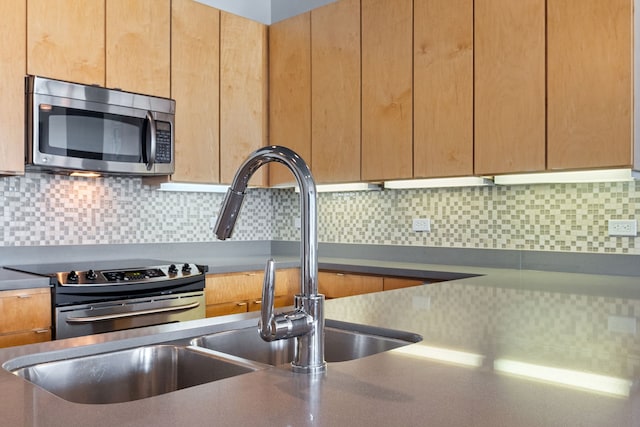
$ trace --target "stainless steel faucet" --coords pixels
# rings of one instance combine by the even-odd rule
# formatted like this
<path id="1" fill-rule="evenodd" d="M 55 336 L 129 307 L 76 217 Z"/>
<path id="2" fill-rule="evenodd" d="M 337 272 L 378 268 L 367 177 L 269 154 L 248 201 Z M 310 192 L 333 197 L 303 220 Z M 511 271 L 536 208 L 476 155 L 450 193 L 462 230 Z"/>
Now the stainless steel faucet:
<path id="1" fill-rule="evenodd" d="M 300 191 L 301 229 L 301 292 L 294 297 L 294 311 L 288 313 L 274 314 L 275 264 L 271 258 L 267 263 L 263 288 L 263 300 L 259 330 L 261 337 L 266 341 L 295 338 L 296 344 L 292 367 L 295 372 L 310 373 L 322 372 L 326 370 L 326 363 L 324 359 L 324 296 L 318 293 L 317 232 L 317 197 L 315 183 L 308 166 L 300 156 L 288 148 L 279 146 L 268 146 L 257 150 L 248 157 L 237 171 L 224 199 L 214 232 L 223 241 L 231 235 L 250 179 L 257 169 L 266 164 L 275 161 L 283 164 L 293 173 Z"/>

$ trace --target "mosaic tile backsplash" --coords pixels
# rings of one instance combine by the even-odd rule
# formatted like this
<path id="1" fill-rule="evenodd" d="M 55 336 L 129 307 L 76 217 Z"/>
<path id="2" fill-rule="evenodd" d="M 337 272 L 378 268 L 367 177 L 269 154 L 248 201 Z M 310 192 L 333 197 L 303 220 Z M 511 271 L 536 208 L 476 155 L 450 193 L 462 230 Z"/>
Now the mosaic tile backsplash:
<path id="1" fill-rule="evenodd" d="M 633 219 L 638 217 L 640 202 L 640 183 L 628 183 L 577 184 L 414 190 L 389 190 L 359 193 L 320 193 L 319 198 L 319 238 L 321 242 L 472 248 L 630 254 L 640 254 L 638 237 L 608 237 L 606 222 L 610 219 Z M 211 217 L 216 216 L 223 198 L 223 194 L 163 192 L 143 184 L 140 178 L 111 177 L 95 180 L 29 172 L 25 177 L 0 177 L 0 207 L 2 246 L 64 245 L 186 242 L 207 242 L 215 240 L 211 228 Z M 232 239 L 239 240 L 299 240 L 299 233 L 294 221 L 298 215 L 298 195 L 291 190 L 251 189 L 247 195 Z M 412 232 L 412 218 L 431 218 L 431 233 Z"/>

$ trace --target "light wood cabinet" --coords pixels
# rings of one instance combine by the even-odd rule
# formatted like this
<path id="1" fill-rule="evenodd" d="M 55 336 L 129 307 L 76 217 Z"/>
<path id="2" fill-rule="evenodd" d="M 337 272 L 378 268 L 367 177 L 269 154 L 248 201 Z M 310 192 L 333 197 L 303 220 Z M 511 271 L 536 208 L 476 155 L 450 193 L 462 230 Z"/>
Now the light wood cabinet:
<path id="1" fill-rule="evenodd" d="M 475 174 L 488 175 L 512 172 L 540 171 L 545 169 L 545 0 L 484 0 L 475 2 L 475 119 Z"/>
<path id="2" fill-rule="evenodd" d="M 361 180 L 361 129 L 360 125 L 361 105 L 360 6 L 360 0 L 341 0 L 311 11 L 311 94 L 312 98 L 311 111 L 312 171 L 315 179 L 320 183 L 352 182 Z"/>
<path id="3" fill-rule="evenodd" d="M 386 291 L 416 286 L 420 286 L 426 283 L 433 283 L 435 280 L 416 279 L 395 277 L 384 277 L 383 284 L 383 290 Z"/>
<path id="4" fill-rule="evenodd" d="M 105 85 L 105 0 L 28 0 L 27 5 L 27 73 L 79 83 Z"/>
<path id="5" fill-rule="evenodd" d="M 51 297 L 49 288 L 38 288 L 36 289 L 13 290 L 0 292 L 0 347 L 47 341 L 51 339 L 51 326 L 52 322 L 51 311 Z"/>
<path id="6" fill-rule="evenodd" d="M 17 0 L 0 2 L 0 52 L 0 91 L 2 98 L 0 105 L 0 174 L 24 174 L 24 109 L 19 107 L 24 105 L 24 78 L 26 67 L 26 0 Z"/>
<path id="7" fill-rule="evenodd" d="M 305 13 L 269 26 L 269 144 L 274 145 L 281 145 L 292 149 L 310 164 L 312 163 L 311 150 L 311 104 L 310 21 L 311 13 Z M 285 166 L 275 163 L 269 163 L 269 185 L 295 182 L 293 175 Z"/>
<path id="8" fill-rule="evenodd" d="M 171 25 L 171 0 L 106 0 L 106 87 L 115 88 L 163 97 L 170 97 Z"/>
<path id="9" fill-rule="evenodd" d="M 210 317 L 229 314 L 234 314 L 260 310 L 262 302 L 263 271 L 216 274 L 207 275 L 205 292 L 206 304 L 206 316 Z M 293 295 L 297 292 L 299 280 L 300 269 L 283 269 L 276 270 L 274 307 L 288 306 L 293 304 Z"/>
<path id="10" fill-rule="evenodd" d="M 268 49 L 267 38 L 267 27 L 259 23 L 221 11 L 220 32 L 220 165 L 221 182 L 230 184 L 236 171 L 249 154 L 259 148 L 267 145 L 268 105 L 268 93 L 267 76 L 268 70 L 267 53 Z M 262 186 L 267 185 L 268 174 L 266 168 L 262 168 L 255 173 L 250 184 Z"/>
<path id="11" fill-rule="evenodd" d="M 414 120 L 413 124 L 414 136 L 413 164 L 415 178 L 473 175 L 473 16 L 474 0 L 414 0 Z"/>
<path id="12" fill-rule="evenodd" d="M 634 57 L 633 24 L 638 21 L 634 15 L 633 0 L 547 0 L 548 108 L 548 169 L 562 169 L 631 166 L 633 162 L 633 64 Z"/>
<path id="13" fill-rule="evenodd" d="M 327 271 L 320 271 L 318 276 L 319 284 L 319 293 L 323 294 L 327 299 L 343 297 L 375 292 L 379 292 L 383 290 L 383 277 L 378 276 L 364 275 L 350 273 Z"/>
<path id="14" fill-rule="evenodd" d="M 392 2 L 385 0 L 361 0 L 362 41 L 362 180 L 372 180 L 409 178 L 413 176 L 412 139 L 413 113 L 412 94 L 413 54 L 412 14 L 413 0 L 397 0 Z"/>
<path id="15" fill-rule="evenodd" d="M 178 182 L 220 183 L 219 132 L 219 51 L 220 11 L 192 0 L 172 0 L 171 63 L 171 95 L 176 101 L 175 158 L 176 167 L 171 179 Z"/>

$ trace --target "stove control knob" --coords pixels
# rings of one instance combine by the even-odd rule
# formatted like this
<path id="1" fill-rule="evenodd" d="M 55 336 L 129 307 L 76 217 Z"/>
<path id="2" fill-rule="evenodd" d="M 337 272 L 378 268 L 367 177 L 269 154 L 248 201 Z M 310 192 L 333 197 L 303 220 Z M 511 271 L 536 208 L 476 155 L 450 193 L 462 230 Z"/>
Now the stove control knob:
<path id="1" fill-rule="evenodd" d="M 87 271 L 85 275 L 88 280 L 93 280 L 97 279 L 97 275 L 95 271 L 91 269 Z"/>
<path id="2" fill-rule="evenodd" d="M 76 272 L 77 271 L 70 271 L 67 276 L 67 280 L 70 282 L 77 282 L 79 277 L 78 276 Z"/>
<path id="3" fill-rule="evenodd" d="M 175 264 L 171 264 L 168 268 L 168 272 L 171 274 L 177 274 L 178 270 Z"/>
<path id="4" fill-rule="evenodd" d="M 182 272 L 185 273 L 190 273 L 191 271 L 191 266 L 187 263 L 185 263 L 182 267 Z"/>

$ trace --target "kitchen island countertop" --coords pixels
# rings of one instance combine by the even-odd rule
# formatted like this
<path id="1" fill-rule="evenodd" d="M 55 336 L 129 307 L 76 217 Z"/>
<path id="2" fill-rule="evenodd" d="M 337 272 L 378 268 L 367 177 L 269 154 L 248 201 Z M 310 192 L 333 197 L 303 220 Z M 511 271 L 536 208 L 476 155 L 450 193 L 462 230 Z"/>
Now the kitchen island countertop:
<path id="1" fill-rule="evenodd" d="M 29 426 L 130 426 L 163 425 L 349 426 L 429 425 L 444 426 L 640 426 L 640 406 L 636 384 L 640 374 L 640 343 L 635 330 L 640 312 L 640 278 L 471 267 L 375 262 L 322 258 L 320 267 L 386 274 L 412 273 L 428 276 L 434 272 L 463 274 L 465 278 L 415 287 L 330 300 L 325 304 L 327 318 L 419 333 L 423 342 L 353 361 L 330 363 L 326 374 L 314 377 L 291 373 L 287 366 L 272 368 L 132 402 L 102 405 L 85 405 L 65 401 L 5 371 L 0 369 L 0 411 L 4 425 Z M 50 351 L 62 357 L 98 350 L 105 351 L 178 339 L 258 322 L 255 314 L 244 314 L 105 334 L 0 350 L 0 361 Z M 559 381 L 572 376 L 587 379 L 569 386 Z M 614 384 L 614 388 L 602 389 L 602 384 Z M 292 260 L 285 260 L 284 266 L 296 265 Z"/>

